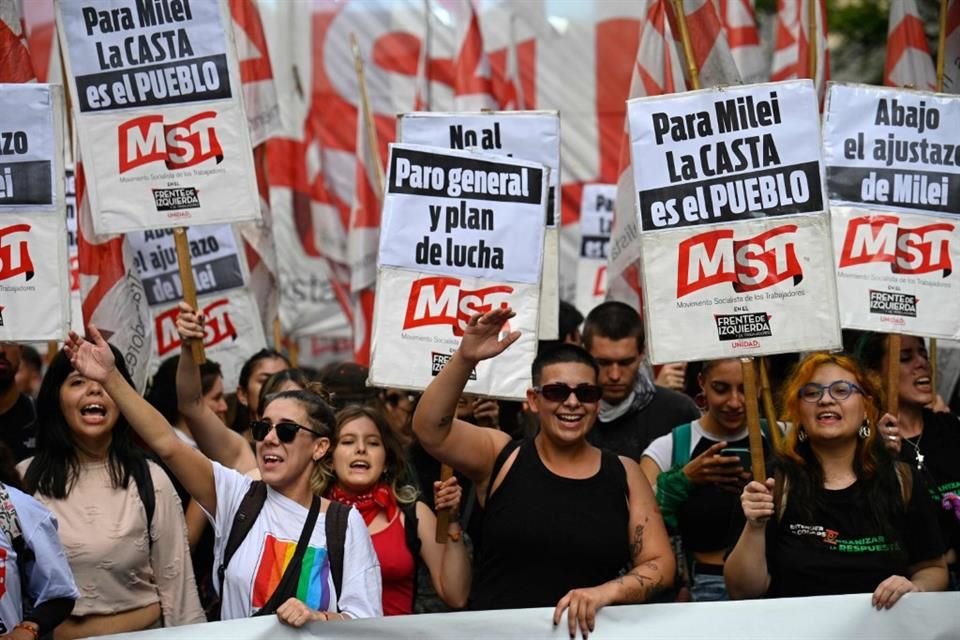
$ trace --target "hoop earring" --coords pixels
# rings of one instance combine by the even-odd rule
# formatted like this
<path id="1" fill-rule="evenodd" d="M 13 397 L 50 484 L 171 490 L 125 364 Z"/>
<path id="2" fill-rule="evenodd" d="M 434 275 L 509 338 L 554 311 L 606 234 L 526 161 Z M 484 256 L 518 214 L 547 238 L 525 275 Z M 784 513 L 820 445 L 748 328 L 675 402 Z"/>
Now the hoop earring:
<path id="1" fill-rule="evenodd" d="M 869 421 L 866 417 L 863 423 L 859 429 L 858 434 L 861 439 L 867 439 L 871 433 L 871 429 Z"/>
<path id="2" fill-rule="evenodd" d="M 706 395 L 703 391 L 695 395 L 693 399 L 696 405 L 700 410 L 705 412 L 707 409 Z"/>
<path id="3" fill-rule="evenodd" d="M 798 441 L 802 443 L 806 441 L 808 436 L 803 427 L 800 427 L 798 431 L 797 437 Z"/>

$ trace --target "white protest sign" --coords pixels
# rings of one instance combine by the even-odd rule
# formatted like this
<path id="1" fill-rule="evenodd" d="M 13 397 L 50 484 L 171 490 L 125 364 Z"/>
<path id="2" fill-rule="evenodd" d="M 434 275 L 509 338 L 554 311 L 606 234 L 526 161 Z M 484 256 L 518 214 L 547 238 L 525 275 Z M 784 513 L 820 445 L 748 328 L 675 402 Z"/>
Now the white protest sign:
<path id="1" fill-rule="evenodd" d="M 224 0 L 168 0 L 163 2 L 136 0 L 57 0 L 59 41 L 64 50 L 80 145 L 84 152 L 95 230 L 100 234 L 185 225 L 242 221 L 259 218 L 259 203 L 234 41 L 232 25 Z"/>
<path id="2" fill-rule="evenodd" d="M 244 286 L 246 272 L 233 228 L 228 225 L 210 225 L 188 228 L 187 235 L 195 284 L 198 295 L 210 294 Z M 148 304 L 155 306 L 183 300 L 173 230 L 146 230 L 127 234 L 134 256 L 134 260 L 146 293 Z"/>
<path id="3" fill-rule="evenodd" d="M 825 210 L 820 160 L 819 123 L 816 95 L 809 79 L 703 90 L 628 101 L 628 111 L 633 171 L 638 200 L 637 209 L 641 232 L 803 213 L 818 213 Z"/>
<path id="4" fill-rule="evenodd" d="M 606 294 L 606 275 L 608 260 L 608 252 L 613 222 L 613 213 L 617 190 L 617 184 L 592 184 L 584 186 L 581 202 L 580 221 L 580 245 L 577 271 L 578 275 L 575 307 L 585 315 L 594 307 L 604 301 Z"/>
<path id="5" fill-rule="evenodd" d="M 960 147 L 955 129 L 960 119 L 960 97 L 902 89 L 857 85 L 831 84 L 828 92 L 823 135 L 824 160 L 827 166 L 828 190 L 831 203 L 861 205 L 871 208 L 892 209 L 911 212 L 956 215 L 960 214 Z"/>
<path id="6" fill-rule="evenodd" d="M 424 389 L 455 350 L 471 315 L 509 304 L 518 315 L 510 320 L 509 330 L 521 330 L 521 338 L 498 358 L 480 364 L 465 387 L 468 392 L 509 399 L 521 399 L 530 384 L 530 366 L 536 353 L 540 279 L 548 169 L 539 164 L 498 156 L 489 156 L 395 143 L 390 151 L 388 179 L 384 202 L 371 355 L 370 385 Z"/>
<path id="7" fill-rule="evenodd" d="M 700 229 L 679 229 L 653 234 L 641 234 L 648 351 L 653 363 L 764 355 L 786 352 L 838 348 L 840 343 L 829 224 L 826 216 L 801 216 L 760 220 Z"/>
<path id="8" fill-rule="evenodd" d="M 960 274 L 954 270 L 960 263 L 960 219 L 940 217 L 885 211 L 871 211 L 856 207 L 834 206 L 831 210 L 841 324 L 846 328 L 960 339 Z"/>
<path id="9" fill-rule="evenodd" d="M 832 84 L 828 93 L 823 142 L 832 215 L 842 327 L 955 339 L 960 337 L 960 274 L 953 272 L 960 255 L 960 147 L 956 144 L 955 123 L 960 121 L 960 97 L 898 89 Z"/>
<path id="10" fill-rule="evenodd" d="M 198 305 L 206 318 L 204 346 L 207 358 L 216 362 L 221 366 L 225 389 L 230 390 L 236 388 L 241 367 L 250 356 L 267 345 L 255 301 L 251 293 L 245 290 L 233 290 L 219 294 L 198 297 Z M 151 375 L 164 360 L 180 353 L 181 340 L 176 330 L 177 304 L 152 309 L 156 339 Z"/>
<path id="11" fill-rule="evenodd" d="M 560 115 L 554 111 L 520 111 L 492 112 L 473 113 L 415 112 L 398 116 L 398 142 L 461 150 L 477 150 L 539 163 L 549 168 L 547 204 L 547 216 L 541 286 L 541 302 L 539 332 L 540 339 L 556 339 L 558 335 L 559 298 L 560 188 Z"/>
<path id="12" fill-rule="evenodd" d="M 65 202 L 70 282 L 71 329 L 79 334 L 85 334 L 84 322 L 82 314 L 82 301 L 80 287 L 80 281 L 78 247 L 78 213 L 76 197 L 76 182 L 74 169 L 72 166 L 65 169 Z"/>
<path id="13" fill-rule="evenodd" d="M 816 96 L 810 81 L 793 81 L 700 91 L 628 102 L 631 146 L 636 187 L 649 355 L 654 363 L 772 354 L 791 351 L 838 348 L 840 336 L 830 230 L 826 212 L 819 144 L 819 120 Z"/>
<path id="14" fill-rule="evenodd" d="M 67 244 L 65 218 L 63 151 L 62 141 L 63 103 L 62 87 L 52 85 L 29 84 L 0 84 L 0 203 L 0 341 L 37 341 L 65 339 L 70 317 Z"/>

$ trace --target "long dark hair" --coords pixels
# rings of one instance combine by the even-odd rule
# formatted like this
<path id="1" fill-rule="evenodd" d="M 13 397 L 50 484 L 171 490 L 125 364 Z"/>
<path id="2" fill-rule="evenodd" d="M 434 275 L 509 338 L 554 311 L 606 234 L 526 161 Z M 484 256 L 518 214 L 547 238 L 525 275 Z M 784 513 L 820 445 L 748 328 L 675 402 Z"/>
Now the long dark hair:
<path id="1" fill-rule="evenodd" d="M 798 509 L 801 515 L 812 521 L 815 508 L 822 503 L 824 476 L 822 466 L 811 448 L 809 440 L 803 441 L 799 438 L 801 400 L 799 396 L 800 389 L 811 380 L 817 368 L 823 365 L 833 364 L 851 373 L 862 390 L 865 415 L 871 428 L 868 437 L 857 440 L 853 463 L 853 470 L 857 479 L 858 502 L 867 506 L 874 522 L 891 542 L 897 539 L 897 521 L 905 512 L 904 488 L 898 476 L 896 463 L 884 445 L 878 432 L 877 421 L 880 413 L 876 403 L 879 393 L 873 381 L 852 357 L 840 354 L 819 352 L 809 355 L 801 361 L 785 384 L 783 395 L 785 419 L 795 425 L 787 433 L 778 465 L 788 480 L 789 501 Z M 910 482 L 910 475 L 905 473 L 906 482 Z"/>
<path id="2" fill-rule="evenodd" d="M 389 427 L 383 414 L 378 410 L 370 407 L 359 405 L 350 405 L 337 412 L 335 437 L 331 447 L 330 463 L 332 468 L 332 452 L 336 447 L 343 427 L 357 419 L 368 418 L 376 427 L 382 440 L 386 455 L 382 479 L 390 488 L 395 498 L 398 502 L 406 504 L 415 502 L 418 494 L 413 481 L 409 475 L 403 448 L 393 431 Z"/>
<path id="3" fill-rule="evenodd" d="M 37 447 L 35 456 L 24 477 L 24 486 L 27 492 L 33 494 L 38 493 L 54 499 L 66 499 L 78 477 L 80 466 L 72 434 L 61 409 L 60 390 L 69 375 L 74 369 L 65 353 L 61 350 L 52 361 L 42 381 L 37 400 Z M 146 455 L 135 443 L 132 430 L 125 417 L 121 414 L 114 425 L 107 455 L 108 469 L 114 488 L 127 488 L 131 477 L 141 487 L 149 472 Z M 121 353 L 111 345 L 117 369 L 129 384 L 133 384 Z"/>

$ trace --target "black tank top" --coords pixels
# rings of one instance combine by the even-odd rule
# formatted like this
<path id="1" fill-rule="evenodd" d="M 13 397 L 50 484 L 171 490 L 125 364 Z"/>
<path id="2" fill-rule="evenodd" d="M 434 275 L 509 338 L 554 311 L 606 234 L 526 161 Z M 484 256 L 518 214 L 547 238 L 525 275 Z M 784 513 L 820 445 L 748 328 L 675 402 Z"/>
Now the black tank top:
<path id="1" fill-rule="evenodd" d="M 482 545 L 479 551 L 470 607 L 477 610 L 510 608 L 553 607 L 570 589 L 596 586 L 613 579 L 629 566 L 627 484 L 625 468 L 616 455 L 603 450 L 599 472 L 587 479 L 571 479 L 555 475 L 544 466 L 532 440 L 523 440 L 514 463 L 502 483 L 488 500 L 484 511 Z M 516 443 L 511 443 L 500 453 L 491 478 L 493 482 Z"/>

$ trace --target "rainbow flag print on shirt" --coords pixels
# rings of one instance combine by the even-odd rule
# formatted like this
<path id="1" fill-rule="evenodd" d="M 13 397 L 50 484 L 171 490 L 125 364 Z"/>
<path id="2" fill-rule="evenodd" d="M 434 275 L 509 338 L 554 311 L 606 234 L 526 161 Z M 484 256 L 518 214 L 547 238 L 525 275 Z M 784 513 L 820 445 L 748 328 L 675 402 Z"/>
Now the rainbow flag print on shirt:
<path id="1" fill-rule="evenodd" d="M 255 576 L 252 597 L 252 606 L 257 610 L 266 604 L 278 585 L 295 552 L 296 541 L 281 540 L 268 533 Z M 304 555 L 299 578 L 296 597 L 313 609 L 323 611 L 328 609 L 330 602 L 330 591 L 328 584 L 330 570 L 327 549 L 309 546 Z"/>

